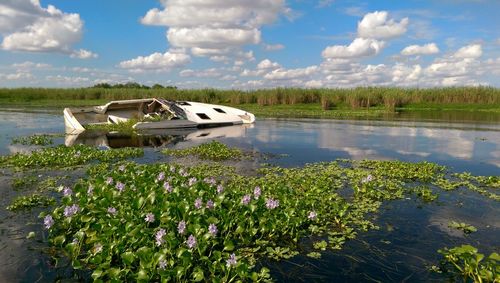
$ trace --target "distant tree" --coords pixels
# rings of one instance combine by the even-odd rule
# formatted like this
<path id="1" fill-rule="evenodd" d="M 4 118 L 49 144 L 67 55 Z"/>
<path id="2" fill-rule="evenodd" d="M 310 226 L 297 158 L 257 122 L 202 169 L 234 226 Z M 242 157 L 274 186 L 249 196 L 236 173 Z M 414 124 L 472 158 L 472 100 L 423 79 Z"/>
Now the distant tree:
<path id="1" fill-rule="evenodd" d="M 155 84 L 150 88 L 155 89 L 161 89 L 165 88 L 163 85 L 159 84 Z"/>
<path id="2" fill-rule="evenodd" d="M 95 88 L 112 88 L 113 86 L 108 83 L 99 83 L 97 84 L 96 84 L 92 87 Z"/>
<path id="3" fill-rule="evenodd" d="M 165 88 L 168 89 L 175 90 L 178 88 L 175 86 L 166 86 Z"/>

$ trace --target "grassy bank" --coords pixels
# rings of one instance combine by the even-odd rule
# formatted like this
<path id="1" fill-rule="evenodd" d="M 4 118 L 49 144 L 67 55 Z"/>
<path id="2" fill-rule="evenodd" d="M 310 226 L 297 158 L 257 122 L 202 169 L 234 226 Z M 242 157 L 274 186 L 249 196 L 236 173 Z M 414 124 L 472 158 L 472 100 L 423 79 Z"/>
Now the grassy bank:
<path id="1" fill-rule="evenodd" d="M 0 89 L 0 104 L 6 105 L 41 106 L 52 105 L 56 107 L 63 106 L 91 105 L 113 100 L 153 97 L 161 97 L 173 100 L 188 100 L 209 103 L 237 105 L 246 104 L 256 104 L 260 106 L 290 105 L 307 104 L 319 105 L 323 110 L 336 109 L 355 109 L 381 108 L 391 110 L 402 107 L 419 108 L 423 107 L 436 109 L 445 106 L 449 108 L 473 108 L 494 109 L 500 107 L 500 89 L 489 87 L 464 87 L 420 89 L 414 88 L 370 87 L 360 87 L 349 89 L 315 89 L 281 88 L 249 91 L 233 90 L 202 89 L 182 90 L 170 88 L 157 89 L 105 88 L 55 89 L 30 88 Z"/>

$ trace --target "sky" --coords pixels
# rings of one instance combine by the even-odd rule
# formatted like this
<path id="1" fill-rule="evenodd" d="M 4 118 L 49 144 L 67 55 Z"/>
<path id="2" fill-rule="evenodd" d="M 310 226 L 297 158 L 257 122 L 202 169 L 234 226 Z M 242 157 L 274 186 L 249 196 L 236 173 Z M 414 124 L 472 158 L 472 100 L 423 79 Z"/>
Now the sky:
<path id="1" fill-rule="evenodd" d="M 281 87 L 326 88 L 347 88 L 363 86 L 440 87 L 446 86 L 481 85 L 500 87 L 500 0 L 380 0 L 374 1 L 306 0 L 81 0 L 0 0 L 0 87 L 86 87 L 101 83 L 116 83 L 136 82 L 147 85 L 159 84 L 188 88 L 254 89 Z"/>

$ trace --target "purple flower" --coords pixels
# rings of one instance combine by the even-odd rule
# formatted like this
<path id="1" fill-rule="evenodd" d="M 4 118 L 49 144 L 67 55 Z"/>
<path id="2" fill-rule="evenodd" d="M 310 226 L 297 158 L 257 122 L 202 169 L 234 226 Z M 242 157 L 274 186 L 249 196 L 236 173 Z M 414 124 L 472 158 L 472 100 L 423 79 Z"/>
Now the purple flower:
<path id="1" fill-rule="evenodd" d="M 155 221 L 155 217 L 153 213 L 147 213 L 144 219 L 146 222 L 151 223 Z"/>
<path id="2" fill-rule="evenodd" d="M 237 261 L 236 256 L 233 252 L 228 259 L 227 258 L 226 263 L 228 267 L 232 267 L 237 265 Z"/>
<path id="3" fill-rule="evenodd" d="M 173 166 L 170 167 L 170 172 L 174 173 L 175 171 L 175 167 Z"/>
<path id="4" fill-rule="evenodd" d="M 157 177 L 158 182 L 159 181 L 163 181 L 165 177 L 165 173 L 164 172 L 160 172 L 158 176 Z"/>
<path id="5" fill-rule="evenodd" d="M 116 215 L 117 213 L 117 212 L 116 208 L 112 207 L 109 207 L 107 210 L 108 213 L 112 215 Z"/>
<path id="6" fill-rule="evenodd" d="M 261 188 L 258 186 L 257 185 L 254 189 L 253 195 L 254 193 L 254 197 L 256 200 L 260 197 L 261 193 Z"/>
<path id="7" fill-rule="evenodd" d="M 218 230 L 215 224 L 211 223 L 213 224 L 210 224 L 208 229 L 210 234 L 213 236 L 217 236 L 216 235 L 218 232 Z"/>
<path id="8" fill-rule="evenodd" d="M 204 180 L 204 182 L 210 185 L 215 185 L 216 183 L 215 179 L 212 177 L 208 178 L 207 176 Z"/>
<path id="9" fill-rule="evenodd" d="M 73 193 L 72 189 L 68 187 L 64 187 L 63 190 L 63 195 L 66 196 L 71 196 Z"/>
<path id="10" fill-rule="evenodd" d="M 112 177 L 108 177 L 105 182 L 107 185 L 112 185 L 113 183 L 113 178 Z"/>
<path id="11" fill-rule="evenodd" d="M 122 192 L 124 190 L 125 186 L 123 183 L 119 182 L 117 182 L 115 188 L 116 186 L 116 189 L 120 192 Z"/>
<path id="12" fill-rule="evenodd" d="M 160 246 L 165 242 L 163 238 L 166 234 L 166 233 L 165 229 L 161 228 L 163 229 L 158 230 L 155 235 L 156 245 L 159 246 Z"/>
<path id="13" fill-rule="evenodd" d="M 64 216 L 66 217 L 70 217 L 77 213 L 79 210 L 80 209 L 78 205 L 74 204 L 71 206 L 66 206 L 64 210 Z"/>
<path id="14" fill-rule="evenodd" d="M 183 219 L 183 221 L 179 222 L 177 229 L 178 227 L 178 233 L 180 234 L 184 234 L 185 232 L 186 227 L 186 223 Z"/>
<path id="15" fill-rule="evenodd" d="M 188 184 L 190 187 L 194 185 L 197 181 L 198 180 L 194 177 L 193 177 L 189 179 Z"/>
<path id="16" fill-rule="evenodd" d="M 179 174 L 183 177 L 187 177 L 188 175 L 188 174 L 185 170 L 181 168 L 179 171 Z"/>
<path id="17" fill-rule="evenodd" d="M 163 186 L 166 191 L 170 193 L 171 191 L 172 193 L 173 188 L 171 186 L 169 182 L 165 182 Z"/>
<path id="18" fill-rule="evenodd" d="M 194 203 L 194 205 L 196 209 L 200 209 L 201 208 L 203 203 L 202 204 L 202 200 L 201 198 L 197 198 Z"/>
<path id="19" fill-rule="evenodd" d="M 159 261 L 158 266 L 159 264 L 159 269 L 164 270 L 166 269 L 167 265 L 167 261 L 162 259 L 162 260 Z"/>
<path id="20" fill-rule="evenodd" d="M 124 171 L 125 169 L 125 165 L 120 165 L 122 166 L 119 166 L 118 170 L 120 171 Z"/>
<path id="21" fill-rule="evenodd" d="M 187 246 L 191 249 L 195 247 L 197 243 L 196 238 L 191 234 L 188 238 L 187 242 Z"/>
<path id="22" fill-rule="evenodd" d="M 87 194 L 91 196 L 92 194 L 93 196 L 93 189 L 94 189 L 92 185 L 89 185 L 87 192 Z"/>
<path id="23" fill-rule="evenodd" d="M 277 208 L 279 205 L 279 200 L 274 200 L 276 199 L 268 198 L 270 199 L 266 199 L 266 206 L 269 210 Z"/>
<path id="24" fill-rule="evenodd" d="M 54 221 L 51 215 L 46 215 L 48 216 L 45 216 L 44 220 L 44 224 L 46 229 L 50 229 L 53 226 L 54 222 Z"/>
<path id="25" fill-rule="evenodd" d="M 248 205 L 251 199 L 251 196 L 248 194 L 246 195 L 242 198 L 241 203 L 245 205 Z"/>
<path id="26" fill-rule="evenodd" d="M 372 181 L 373 179 L 373 177 L 370 173 L 369 175 L 361 180 L 362 183 L 366 183 Z"/>
<path id="27" fill-rule="evenodd" d="M 217 193 L 220 194 L 224 191 L 224 189 L 222 185 L 220 183 L 217 187 Z"/>
<path id="28" fill-rule="evenodd" d="M 100 253 L 102 251 L 103 247 L 100 243 L 97 243 L 94 247 L 94 253 Z"/>
<path id="29" fill-rule="evenodd" d="M 206 208 L 209 209 L 215 208 L 214 207 L 214 202 L 212 200 L 208 200 L 206 204 Z"/>
<path id="30" fill-rule="evenodd" d="M 311 220 L 315 220 L 317 217 L 317 213 L 314 211 L 310 211 L 308 215 L 308 219 Z"/>

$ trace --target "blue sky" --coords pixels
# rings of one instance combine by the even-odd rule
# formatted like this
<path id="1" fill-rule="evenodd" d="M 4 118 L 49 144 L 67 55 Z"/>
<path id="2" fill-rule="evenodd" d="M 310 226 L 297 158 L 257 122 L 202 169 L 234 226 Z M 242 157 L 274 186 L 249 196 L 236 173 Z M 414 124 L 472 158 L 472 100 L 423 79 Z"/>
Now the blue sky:
<path id="1" fill-rule="evenodd" d="M 105 82 L 113 84 L 134 81 L 149 85 L 157 83 L 185 88 L 197 88 L 208 87 L 245 89 L 279 87 L 311 87 L 399 86 L 422 87 L 465 85 L 485 85 L 500 86 L 500 20 L 496 14 L 500 9 L 500 1 L 492 0 L 377 1 L 303 0 L 290 1 L 278 0 L 119 0 L 40 0 L 0 0 L 0 87 L 83 87 Z"/>

